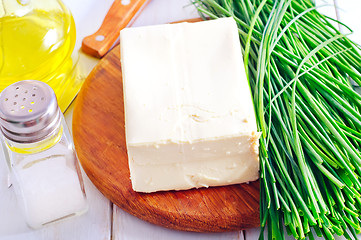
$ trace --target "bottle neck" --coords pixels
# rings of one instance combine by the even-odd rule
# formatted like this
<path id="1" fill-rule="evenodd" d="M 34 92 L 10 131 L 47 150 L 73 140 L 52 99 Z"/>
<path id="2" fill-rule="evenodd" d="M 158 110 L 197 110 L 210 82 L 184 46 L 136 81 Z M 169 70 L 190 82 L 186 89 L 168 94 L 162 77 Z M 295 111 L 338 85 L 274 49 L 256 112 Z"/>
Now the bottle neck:
<path id="1" fill-rule="evenodd" d="M 15 142 L 10 140 L 5 137 L 4 140 L 7 146 L 11 151 L 22 154 L 34 154 L 48 149 L 52 147 L 57 143 L 59 142 L 63 134 L 63 127 L 61 123 L 60 126 L 50 135 L 47 138 L 37 142 L 29 143 L 21 143 Z"/>

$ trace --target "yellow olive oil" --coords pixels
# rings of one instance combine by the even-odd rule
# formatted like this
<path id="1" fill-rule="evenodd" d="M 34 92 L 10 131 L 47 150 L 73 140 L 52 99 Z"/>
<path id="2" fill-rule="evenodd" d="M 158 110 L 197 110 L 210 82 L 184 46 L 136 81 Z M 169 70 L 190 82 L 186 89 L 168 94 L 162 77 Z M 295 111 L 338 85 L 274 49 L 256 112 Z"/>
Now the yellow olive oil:
<path id="1" fill-rule="evenodd" d="M 54 11 L 35 10 L 23 16 L 6 16 L 0 18 L 0 92 L 7 86 L 18 81 L 30 79 L 43 81 L 50 85 L 57 96 L 60 108 L 64 111 L 74 97 L 80 86 L 75 86 L 75 78 L 74 65 L 71 56 L 74 48 L 76 35 L 74 21 L 69 11 Z"/>

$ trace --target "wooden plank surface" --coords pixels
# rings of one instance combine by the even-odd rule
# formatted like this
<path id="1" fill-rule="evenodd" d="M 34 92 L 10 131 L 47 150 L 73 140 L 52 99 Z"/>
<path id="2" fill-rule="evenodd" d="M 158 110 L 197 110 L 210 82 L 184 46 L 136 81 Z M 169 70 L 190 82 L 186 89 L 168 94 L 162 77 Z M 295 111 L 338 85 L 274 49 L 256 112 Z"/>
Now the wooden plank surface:
<path id="1" fill-rule="evenodd" d="M 114 207 L 113 232 L 113 240 L 122 240 L 126 239 L 137 240 L 143 240 L 147 239 L 152 240 L 195 240 L 228 240 L 232 239 L 237 240 L 244 240 L 243 231 L 238 231 L 223 233 L 199 233 L 178 231 L 169 229 L 152 224 L 142 220 L 125 212 L 118 207 Z"/>

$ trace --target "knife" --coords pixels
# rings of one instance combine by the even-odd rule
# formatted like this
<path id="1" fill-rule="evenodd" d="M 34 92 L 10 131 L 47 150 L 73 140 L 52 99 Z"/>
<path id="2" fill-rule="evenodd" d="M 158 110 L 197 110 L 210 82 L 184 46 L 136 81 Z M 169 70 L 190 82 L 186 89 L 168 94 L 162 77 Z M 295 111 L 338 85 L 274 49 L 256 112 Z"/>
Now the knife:
<path id="1" fill-rule="evenodd" d="M 91 35 L 84 38 L 82 42 L 82 50 L 86 53 L 95 57 L 100 58 L 104 56 L 114 45 L 119 36 L 120 30 L 131 24 L 136 18 L 136 17 L 146 5 L 147 0 L 115 0 L 109 10 L 101 26 L 98 31 Z"/>

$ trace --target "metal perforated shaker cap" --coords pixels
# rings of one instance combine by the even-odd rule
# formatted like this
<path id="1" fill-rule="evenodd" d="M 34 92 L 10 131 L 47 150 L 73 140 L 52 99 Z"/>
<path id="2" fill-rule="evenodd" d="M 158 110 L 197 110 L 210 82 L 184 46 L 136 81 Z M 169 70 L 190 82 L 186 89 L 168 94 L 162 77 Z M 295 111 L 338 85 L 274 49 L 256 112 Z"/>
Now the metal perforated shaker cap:
<path id="1" fill-rule="evenodd" d="M 15 142 L 26 143 L 31 143 L 39 141 L 50 135 L 58 128 L 61 121 L 61 112 L 58 106 L 56 97 L 52 89 L 45 83 L 33 80 L 25 80 L 12 84 L 3 90 L 0 95 L 0 120 L 1 130 L 5 137 Z"/>

